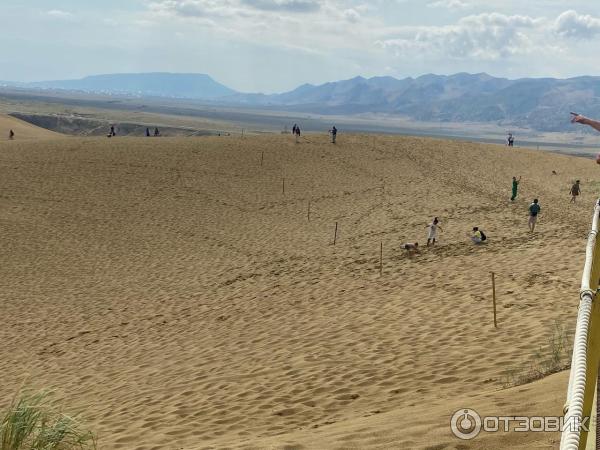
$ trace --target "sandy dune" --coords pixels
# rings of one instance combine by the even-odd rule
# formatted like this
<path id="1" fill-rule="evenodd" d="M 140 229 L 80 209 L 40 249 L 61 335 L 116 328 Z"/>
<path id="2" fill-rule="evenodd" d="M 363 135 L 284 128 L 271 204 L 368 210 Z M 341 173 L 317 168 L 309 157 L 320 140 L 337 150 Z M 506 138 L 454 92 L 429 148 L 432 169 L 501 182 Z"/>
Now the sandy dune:
<path id="1" fill-rule="evenodd" d="M 559 436 L 541 434 L 484 436 L 467 444 L 452 437 L 447 423 L 455 408 L 473 406 L 500 413 L 558 413 L 566 396 L 566 372 L 532 384 L 503 390 L 508 372 L 529 366 L 534 353 L 547 344 L 555 319 L 574 326 L 584 249 L 600 169 L 593 161 L 518 149 L 430 139 L 342 135 L 336 147 L 323 136 L 309 136 L 297 145 L 289 135 L 244 138 L 220 137 L 188 139 L 77 139 L 0 144 L 0 223 L 3 246 L 0 274 L 2 316 L 0 358 L 3 362 L 0 407 L 25 379 L 35 387 L 54 386 L 69 405 L 83 410 L 105 449 L 298 448 L 509 448 L 553 447 Z M 411 260 L 399 248 L 406 240 L 425 242 L 425 224 L 438 215 L 444 229 L 438 246 Z M 527 234 L 527 205 L 535 195 L 543 207 L 537 233 Z M 492 327 L 489 271 L 497 272 L 499 329 Z M 490 236 L 487 246 L 474 247 L 465 235 L 476 224 Z M 582 179 L 583 199 L 569 206 L 568 190 L 574 178 Z M 519 199 L 509 203 L 511 175 L 523 175 Z M 384 248 L 384 274 L 379 278 L 380 242 Z M 336 221 L 339 231 L 336 246 L 332 245 Z"/>
<path id="2" fill-rule="evenodd" d="M 7 115 L 0 114 L 0 141 L 9 140 L 9 132 L 12 128 L 15 134 L 15 140 L 50 139 L 64 136 L 58 133 L 35 126 L 26 122 Z"/>

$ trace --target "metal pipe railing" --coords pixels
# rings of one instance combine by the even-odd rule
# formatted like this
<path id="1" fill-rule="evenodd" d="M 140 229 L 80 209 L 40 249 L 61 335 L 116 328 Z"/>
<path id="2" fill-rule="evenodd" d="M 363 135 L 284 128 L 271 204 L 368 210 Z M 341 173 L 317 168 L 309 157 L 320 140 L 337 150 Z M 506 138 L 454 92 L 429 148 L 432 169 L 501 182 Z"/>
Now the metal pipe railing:
<path id="1" fill-rule="evenodd" d="M 583 424 L 585 390 L 588 361 L 587 353 L 593 302 L 595 293 L 592 289 L 591 285 L 597 286 L 597 280 L 592 280 L 595 257 L 600 256 L 595 254 L 596 242 L 600 212 L 600 201 L 595 205 L 592 227 L 588 239 L 580 292 L 580 301 L 573 350 L 569 383 L 567 394 L 567 402 L 565 406 L 564 427 L 561 439 L 561 450 L 579 450 L 581 431 L 579 424 Z"/>

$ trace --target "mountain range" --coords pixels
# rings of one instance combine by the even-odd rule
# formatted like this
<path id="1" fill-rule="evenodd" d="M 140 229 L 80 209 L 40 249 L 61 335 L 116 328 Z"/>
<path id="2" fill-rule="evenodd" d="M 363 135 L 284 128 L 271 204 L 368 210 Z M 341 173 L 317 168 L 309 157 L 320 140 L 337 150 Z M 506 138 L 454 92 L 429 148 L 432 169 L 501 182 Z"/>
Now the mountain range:
<path id="1" fill-rule="evenodd" d="M 289 92 L 268 95 L 240 93 L 221 84 L 204 74 L 147 73 L 143 74 L 122 74 L 91 76 L 78 80 L 52 81 L 19 84 L 20 88 L 57 89 L 102 93 L 194 99 L 223 104 L 325 114 L 349 115 L 363 113 L 378 113 L 396 115 L 423 122 L 470 122 L 525 126 L 540 131 L 560 131 L 570 129 L 568 122 L 569 112 L 574 111 L 600 118 L 600 77 L 586 76 L 567 79 L 539 78 L 508 79 L 494 77 L 484 73 L 475 74 L 461 73 L 447 76 L 430 74 L 414 78 L 373 77 L 368 79 L 360 77 L 317 85 L 305 84 Z"/>
<path id="2" fill-rule="evenodd" d="M 159 97 L 198 99 L 213 99 L 228 96 L 237 92 L 217 82 L 209 76 L 204 74 L 164 73 L 130 73 L 128 74 L 112 74 L 89 76 L 81 79 L 48 81 L 25 83 L 0 82 L 0 84 L 25 88 L 62 90 L 117 95 L 129 95 Z"/>

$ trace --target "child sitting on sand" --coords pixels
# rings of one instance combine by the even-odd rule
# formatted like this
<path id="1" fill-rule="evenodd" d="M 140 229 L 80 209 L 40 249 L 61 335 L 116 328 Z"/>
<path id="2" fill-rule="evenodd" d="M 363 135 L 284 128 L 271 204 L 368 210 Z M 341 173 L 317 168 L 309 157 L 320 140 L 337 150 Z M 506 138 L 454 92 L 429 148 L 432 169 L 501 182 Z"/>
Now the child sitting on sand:
<path id="1" fill-rule="evenodd" d="M 435 245 L 437 235 L 437 231 L 438 227 L 441 231 L 443 231 L 442 227 L 439 224 L 439 222 L 438 217 L 435 217 L 430 225 L 426 225 L 426 228 L 429 228 L 427 242 L 426 246 Z"/>
<path id="2" fill-rule="evenodd" d="M 480 231 L 478 227 L 473 227 L 472 232 L 471 238 L 472 242 L 476 244 L 480 244 L 484 243 L 487 239 L 487 238 L 483 231 L 481 229 Z"/>
<path id="3" fill-rule="evenodd" d="M 405 243 L 403 247 L 407 252 L 408 256 L 411 257 L 416 254 L 419 253 L 418 242 L 414 242 L 416 243 Z"/>

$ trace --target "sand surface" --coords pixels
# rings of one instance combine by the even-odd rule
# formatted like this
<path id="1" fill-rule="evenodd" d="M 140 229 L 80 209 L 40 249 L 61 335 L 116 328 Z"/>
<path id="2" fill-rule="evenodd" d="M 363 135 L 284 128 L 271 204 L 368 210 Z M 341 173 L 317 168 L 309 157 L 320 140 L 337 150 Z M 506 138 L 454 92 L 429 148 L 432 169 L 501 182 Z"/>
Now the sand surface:
<path id="1" fill-rule="evenodd" d="M 13 117 L 6 115 L 0 114 L 0 141 L 9 140 L 9 133 L 12 128 L 15 134 L 15 140 L 30 140 L 59 138 L 64 136 L 58 133 L 38 127 Z"/>
<path id="2" fill-rule="evenodd" d="M 556 446 L 558 435 L 537 433 L 484 436 L 466 444 L 452 437 L 448 424 L 453 410 L 468 406 L 505 414 L 558 414 L 565 398 L 568 373 L 561 373 L 532 384 L 505 389 L 507 373 L 529 367 L 533 353 L 546 346 L 556 319 L 572 329 L 575 322 L 584 249 L 600 172 L 594 161 L 505 147 L 415 138 L 341 135 L 335 147 L 323 136 L 310 136 L 297 145 L 291 136 L 273 135 L 247 138 L 221 137 L 178 139 L 79 139 L 0 142 L 0 281 L 2 382 L 0 386 L 0 408 L 24 381 L 35 387 L 53 387 L 69 407 L 83 410 L 103 449 L 299 448 L 523 448 Z M 444 228 L 437 246 L 410 260 L 399 247 L 405 241 L 425 241 L 427 224 L 436 215 Z M 527 232 L 527 207 L 533 196 L 540 198 L 542 212 L 535 235 Z M 490 270 L 496 272 L 499 329 L 492 327 Z M 476 224 L 489 235 L 488 245 L 475 247 L 465 235 Z M 574 178 L 582 179 L 583 196 L 577 205 L 569 205 L 569 185 Z M 523 175 L 519 198 L 510 204 L 511 176 Z M 383 243 L 383 277 L 379 277 L 379 244 Z M 338 226 L 337 243 L 333 246 L 335 222 Z"/>

